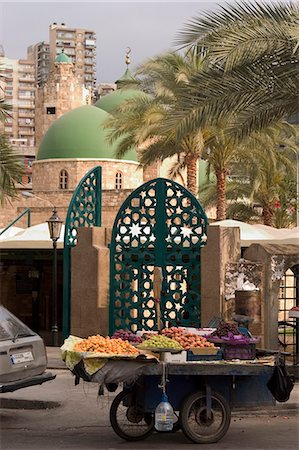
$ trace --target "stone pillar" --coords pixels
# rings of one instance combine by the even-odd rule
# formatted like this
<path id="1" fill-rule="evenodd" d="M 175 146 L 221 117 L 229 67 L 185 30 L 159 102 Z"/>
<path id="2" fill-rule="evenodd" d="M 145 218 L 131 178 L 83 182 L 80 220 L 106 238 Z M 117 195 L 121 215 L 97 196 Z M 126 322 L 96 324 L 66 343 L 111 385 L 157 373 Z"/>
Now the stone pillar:
<path id="1" fill-rule="evenodd" d="M 224 297 L 225 287 L 225 282 L 226 264 L 230 262 L 237 262 L 240 258 L 241 254 L 240 239 L 240 232 L 239 228 L 226 228 L 218 226 L 209 226 L 207 236 L 207 245 L 201 250 L 201 326 L 207 326 L 208 322 L 215 316 L 222 317 L 225 315 L 226 306 Z"/>
<path id="2" fill-rule="evenodd" d="M 107 246 L 107 231 L 104 227 L 78 228 L 78 241 L 77 246 L 72 249 L 71 254 L 71 334 L 82 337 L 97 334 L 107 335 L 109 330 L 109 290 L 110 260 L 109 250 Z"/>

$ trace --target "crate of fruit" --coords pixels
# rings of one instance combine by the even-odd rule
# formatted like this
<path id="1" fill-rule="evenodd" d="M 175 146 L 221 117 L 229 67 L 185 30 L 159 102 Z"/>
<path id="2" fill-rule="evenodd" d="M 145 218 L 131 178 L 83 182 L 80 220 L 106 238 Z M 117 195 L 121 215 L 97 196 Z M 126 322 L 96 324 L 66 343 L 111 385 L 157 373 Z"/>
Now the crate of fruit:
<path id="1" fill-rule="evenodd" d="M 256 353 L 256 343 L 241 344 L 235 345 L 237 344 L 225 343 L 223 345 L 222 343 L 223 356 L 224 354 L 224 359 L 229 360 L 237 359 L 244 360 L 250 360 L 255 359 Z"/>
<path id="2" fill-rule="evenodd" d="M 223 359 L 223 353 L 221 348 L 217 347 L 193 347 L 195 348 L 190 348 L 187 352 L 187 361 L 212 361 L 219 360 Z"/>

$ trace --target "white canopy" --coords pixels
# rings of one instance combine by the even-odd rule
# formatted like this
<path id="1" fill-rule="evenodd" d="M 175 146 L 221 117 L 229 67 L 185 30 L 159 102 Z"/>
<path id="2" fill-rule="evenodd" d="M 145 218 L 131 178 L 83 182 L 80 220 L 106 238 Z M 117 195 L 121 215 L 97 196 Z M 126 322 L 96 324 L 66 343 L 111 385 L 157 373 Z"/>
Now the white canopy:
<path id="1" fill-rule="evenodd" d="M 6 239 L 13 236 L 22 231 L 24 231 L 24 229 L 19 227 L 13 226 L 9 227 L 4 233 L 0 235 L 0 240 Z M 1 230 L 0 228 L 0 234 L 4 229 L 6 228 L 2 228 Z"/>
<path id="2" fill-rule="evenodd" d="M 48 225 L 46 222 L 24 229 L 11 236 L 5 237 L 2 239 L 0 239 L 0 249 L 39 249 L 49 249 L 53 248 L 53 244 L 49 234 Z M 61 234 L 59 239 L 57 242 L 57 248 L 64 248 L 64 225 L 62 225 Z M 4 232 L 4 237 L 6 234 Z"/>
<path id="3" fill-rule="evenodd" d="M 299 245 L 299 226 L 292 229 L 285 229 L 287 228 L 279 229 L 260 224 L 249 224 L 235 220 L 227 219 L 220 221 L 211 223 L 210 226 L 232 227 L 236 227 L 240 228 L 240 232 L 241 244 L 242 247 L 247 247 L 252 244 L 261 242 L 264 243 L 269 243 L 292 244 Z"/>

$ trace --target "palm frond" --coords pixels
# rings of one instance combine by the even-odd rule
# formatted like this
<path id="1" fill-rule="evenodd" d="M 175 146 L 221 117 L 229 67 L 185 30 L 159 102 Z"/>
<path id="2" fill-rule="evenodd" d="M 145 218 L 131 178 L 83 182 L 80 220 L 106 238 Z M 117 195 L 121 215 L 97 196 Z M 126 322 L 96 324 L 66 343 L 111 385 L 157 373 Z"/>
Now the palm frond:
<path id="1" fill-rule="evenodd" d="M 19 156 L 12 149 L 4 135 L 0 135 L 0 204 L 3 204 L 5 198 L 12 198 L 17 196 L 15 185 L 20 179 L 23 173 L 23 166 Z"/>

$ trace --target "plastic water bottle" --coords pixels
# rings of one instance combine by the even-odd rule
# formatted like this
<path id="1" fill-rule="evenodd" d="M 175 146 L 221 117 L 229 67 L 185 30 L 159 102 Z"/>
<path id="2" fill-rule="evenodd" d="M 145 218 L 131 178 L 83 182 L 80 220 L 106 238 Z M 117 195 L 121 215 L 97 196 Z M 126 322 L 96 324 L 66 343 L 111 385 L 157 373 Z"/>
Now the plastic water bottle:
<path id="1" fill-rule="evenodd" d="M 173 409 L 170 403 L 169 403 L 167 395 L 163 393 L 161 402 L 160 402 L 156 408 L 155 413 L 155 427 L 157 431 L 171 431 L 173 427 L 174 417 Z"/>

